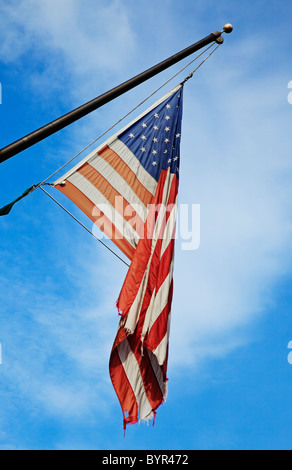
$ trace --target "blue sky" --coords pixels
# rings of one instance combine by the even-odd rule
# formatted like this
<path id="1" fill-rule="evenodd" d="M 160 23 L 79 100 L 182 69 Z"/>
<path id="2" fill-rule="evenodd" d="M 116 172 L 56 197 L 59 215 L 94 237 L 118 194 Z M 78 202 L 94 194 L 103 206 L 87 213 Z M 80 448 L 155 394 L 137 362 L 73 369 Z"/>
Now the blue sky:
<path id="1" fill-rule="evenodd" d="M 234 34 L 225 37 L 225 44 L 185 87 L 181 154 L 180 203 L 201 205 L 201 244 L 197 251 L 183 251 L 177 243 L 175 271 L 175 289 L 170 344 L 168 401 L 159 409 L 155 426 L 139 425 L 128 427 L 125 440 L 122 429 L 122 414 L 108 375 L 108 360 L 118 323 L 115 303 L 126 274 L 126 268 L 38 190 L 18 204 L 10 215 L 0 219 L 0 341 L 2 348 L 2 363 L 0 367 L 0 449 L 291 449 L 291 406 L 292 367 L 288 362 L 288 344 L 292 339 L 292 287 L 291 132 L 292 106 L 288 102 L 288 84 L 292 79 L 289 36 L 292 7 L 285 1 L 252 2 L 169 0 L 110 1 L 94 0 L 31 0 L 1 1 L 0 8 L 0 79 L 2 90 L 0 146 L 4 146 L 133 76 L 230 22 L 234 25 Z M 0 174 L 1 206 L 13 200 L 28 187 L 43 180 L 159 86 L 183 65 L 184 61 L 43 142 L 2 164 Z M 89 221 L 60 195 L 58 199 L 91 228 Z"/>

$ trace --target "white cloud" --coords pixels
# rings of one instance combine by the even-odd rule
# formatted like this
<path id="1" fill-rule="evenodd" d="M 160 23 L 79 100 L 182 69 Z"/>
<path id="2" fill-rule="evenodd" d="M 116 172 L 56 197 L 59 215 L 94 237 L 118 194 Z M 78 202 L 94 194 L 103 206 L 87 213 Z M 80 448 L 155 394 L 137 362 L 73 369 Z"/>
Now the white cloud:
<path id="1" fill-rule="evenodd" d="M 86 9 L 80 0 L 65 0 L 61 2 L 56 0 L 24 0 L 17 2 L 3 3 L 0 7 L 1 17 L 0 21 L 1 27 L 0 38 L 1 42 L 0 61 L 10 63 L 17 61 L 20 65 L 25 54 L 31 54 L 35 61 L 34 70 L 27 71 L 35 89 L 46 88 L 50 97 L 50 88 L 54 91 L 58 83 L 64 89 L 65 82 L 73 84 L 71 90 L 67 88 L 67 99 L 69 93 L 76 97 L 88 93 L 92 86 L 96 91 L 102 84 L 104 79 L 113 73 L 118 76 L 126 68 L 130 58 L 135 50 L 135 35 L 130 25 L 127 12 L 122 2 L 115 0 L 108 2 L 102 1 L 98 2 L 87 0 Z"/>

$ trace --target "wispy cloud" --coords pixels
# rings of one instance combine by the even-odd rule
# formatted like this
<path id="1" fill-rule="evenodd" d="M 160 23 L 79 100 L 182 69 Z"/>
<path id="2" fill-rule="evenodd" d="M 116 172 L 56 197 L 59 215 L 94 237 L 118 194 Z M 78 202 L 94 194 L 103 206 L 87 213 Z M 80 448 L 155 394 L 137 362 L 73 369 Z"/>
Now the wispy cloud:
<path id="1" fill-rule="evenodd" d="M 99 70 L 104 66 L 108 69 L 116 70 L 124 64 L 131 50 L 135 46 L 134 42 L 135 36 L 129 24 L 128 14 L 122 3 L 118 0 L 96 2 L 88 0 L 85 8 L 79 0 L 65 0 L 61 3 L 54 0 L 44 0 L 40 2 L 33 0 L 21 1 L 3 2 L 1 6 L 2 40 L 1 61 L 13 61 L 24 54 L 32 51 L 40 57 L 42 53 L 42 47 L 63 53 L 66 61 L 76 72 L 81 74 L 88 72 L 92 73 L 97 66 Z"/>
<path id="2" fill-rule="evenodd" d="M 135 50 L 135 35 L 129 23 L 127 11 L 122 2 L 118 0 L 97 2 L 88 0 L 85 9 L 82 2 L 75 0 L 65 0 L 61 2 L 53 0 L 44 0 L 40 2 L 35 0 L 25 0 L 17 2 L 2 3 L 0 7 L 1 19 L 1 30 L 0 35 L 1 43 L 0 60 L 5 63 L 12 63 L 16 61 L 21 65 L 26 56 L 30 54 L 35 64 L 34 70 L 27 70 L 26 82 L 29 78 L 35 91 L 45 90 L 49 101 L 58 88 L 63 90 L 66 83 L 70 83 L 71 87 L 67 89 L 67 101 L 70 95 L 76 99 L 86 95 L 91 98 L 90 92 L 104 86 L 104 81 L 111 74 L 118 75 L 125 71 L 131 56 Z"/>
<path id="3" fill-rule="evenodd" d="M 93 410 L 101 417 L 106 418 L 115 402 L 108 371 L 108 360 L 118 320 L 113 293 L 117 289 L 110 287 L 111 283 L 119 285 L 121 276 L 103 269 L 103 262 L 95 267 L 83 261 L 84 253 L 94 251 L 94 244 L 86 246 L 83 239 L 83 250 L 72 258 L 72 263 L 67 259 L 48 267 L 45 275 L 38 279 L 37 274 L 25 269 L 25 257 L 9 271 L 9 276 L 1 276 L 1 334 L 0 338 L 3 348 L 3 363 L 1 367 L 2 384 L 1 391 L 3 402 L 7 401 L 12 389 L 19 398 L 19 406 L 25 407 L 25 413 L 32 413 L 37 408 L 55 417 L 79 417 L 93 414 Z M 66 293 L 62 284 L 63 296 L 57 291 L 58 275 L 55 271 L 67 266 L 68 287 Z M 9 421 L 9 413 L 13 413 L 11 401 L 6 409 L 2 411 L 2 423 Z M 1 272 L 4 272 L 4 265 L 9 255 L 1 260 Z"/>

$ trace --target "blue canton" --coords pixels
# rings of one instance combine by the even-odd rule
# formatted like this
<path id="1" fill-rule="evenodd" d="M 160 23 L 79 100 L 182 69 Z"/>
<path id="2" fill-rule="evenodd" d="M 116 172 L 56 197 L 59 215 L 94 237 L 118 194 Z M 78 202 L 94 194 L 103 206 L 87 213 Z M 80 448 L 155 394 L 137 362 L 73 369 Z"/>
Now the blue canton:
<path id="1" fill-rule="evenodd" d="M 180 149 L 183 94 L 182 86 L 180 89 L 160 104 L 122 133 L 118 137 L 131 151 L 135 155 L 146 170 L 158 181 L 160 176 L 161 170 L 170 167 L 171 172 L 179 176 Z"/>

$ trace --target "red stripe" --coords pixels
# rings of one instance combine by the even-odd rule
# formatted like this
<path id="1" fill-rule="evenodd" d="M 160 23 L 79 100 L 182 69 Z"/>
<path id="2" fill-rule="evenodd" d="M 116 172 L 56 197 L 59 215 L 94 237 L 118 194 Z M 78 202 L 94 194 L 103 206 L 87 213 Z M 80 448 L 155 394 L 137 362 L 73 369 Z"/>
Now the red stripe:
<path id="1" fill-rule="evenodd" d="M 130 424 L 135 424 L 138 420 L 138 407 L 135 395 L 126 374 L 123 366 L 121 362 L 118 353 L 116 349 L 112 351 L 110 359 L 110 374 L 111 380 L 121 405 L 123 412 L 125 421 Z M 128 417 L 125 416 L 125 413 L 129 413 Z"/>
<path id="2" fill-rule="evenodd" d="M 173 238 L 169 243 L 169 244 L 162 257 L 160 263 L 160 267 L 157 280 L 156 287 L 156 291 L 158 292 L 169 273 L 170 266 L 173 260 L 175 241 Z"/>

